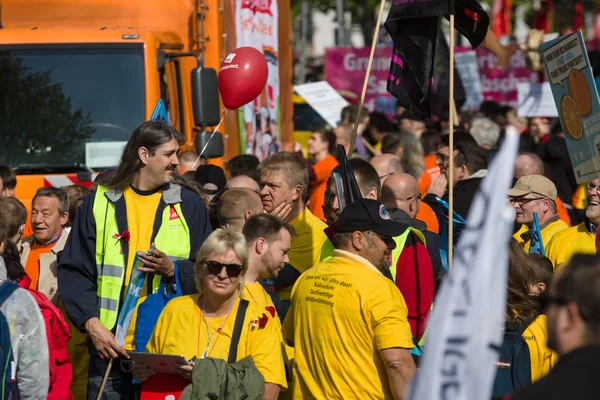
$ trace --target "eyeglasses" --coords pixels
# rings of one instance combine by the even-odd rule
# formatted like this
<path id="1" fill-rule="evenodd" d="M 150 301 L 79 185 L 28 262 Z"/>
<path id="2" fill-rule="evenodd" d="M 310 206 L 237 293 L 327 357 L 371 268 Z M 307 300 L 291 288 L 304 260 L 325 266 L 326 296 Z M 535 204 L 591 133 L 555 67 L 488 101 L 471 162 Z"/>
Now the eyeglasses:
<path id="1" fill-rule="evenodd" d="M 544 199 L 544 197 L 532 198 L 525 198 L 519 197 L 521 198 L 512 198 L 511 197 L 510 202 L 514 204 L 518 204 L 522 207 L 524 205 L 533 201 L 540 200 Z"/>
<path id="2" fill-rule="evenodd" d="M 410 201 L 414 199 L 419 200 L 421 200 L 422 196 L 422 194 L 420 193 L 416 195 L 408 198 L 407 197 L 406 201 Z"/>
<path id="3" fill-rule="evenodd" d="M 541 293 L 537 296 L 537 300 L 541 307 L 544 311 L 548 309 L 550 305 L 554 304 L 560 306 L 564 306 L 572 302 L 577 303 L 562 297 L 553 296 L 546 291 Z M 579 313 L 583 321 L 588 321 L 588 317 L 582 312 L 581 307 L 577 305 L 579 309 Z"/>
<path id="4" fill-rule="evenodd" d="M 446 155 L 441 153 L 436 153 L 436 161 L 438 161 L 441 163 L 448 163 L 449 159 L 449 156 Z"/>
<path id="5" fill-rule="evenodd" d="M 236 264 L 224 264 L 220 262 L 212 260 L 204 262 L 207 266 L 208 272 L 213 275 L 219 275 L 225 266 L 228 277 L 233 278 L 238 277 L 241 273 L 243 269 L 242 265 Z"/>
<path id="6" fill-rule="evenodd" d="M 544 291 L 537 296 L 537 300 L 543 310 L 546 310 L 550 305 L 554 304 L 563 306 L 569 303 L 569 301 L 561 297 L 557 297 L 550 295 L 550 293 L 546 291 Z"/>

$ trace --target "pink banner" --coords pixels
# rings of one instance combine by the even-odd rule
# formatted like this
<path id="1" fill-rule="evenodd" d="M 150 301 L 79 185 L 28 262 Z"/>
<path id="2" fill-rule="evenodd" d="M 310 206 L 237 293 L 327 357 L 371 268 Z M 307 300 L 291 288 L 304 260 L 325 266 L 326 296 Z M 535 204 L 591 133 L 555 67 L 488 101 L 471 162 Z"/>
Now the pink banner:
<path id="1" fill-rule="evenodd" d="M 333 88 L 350 92 L 356 95 L 356 103 L 358 103 L 362 89 L 371 48 L 327 48 L 325 56 L 325 79 Z M 392 47 L 381 47 L 376 49 L 365 97 L 365 106 L 371 111 L 378 111 L 386 113 L 390 117 L 394 116 L 396 100 L 386 91 L 392 53 Z"/>
<path id="2" fill-rule="evenodd" d="M 514 107 L 517 105 L 517 84 L 521 82 L 538 82 L 539 76 L 527 69 L 523 52 L 519 50 L 510 58 L 510 68 L 506 70 L 496 67 L 497 57 L 487 49 L 477 48 L 476 52 L 484 100 L 491 100 Z M 354 93 L 358 100 L 361 92 L 369 57 L 370 48 L 327 48 L 325 56 L 325 80 L 335 89 L 348 91 Z M 365 98 L 365 106 L 371 111 L 380 111 L 386 113 L 390 117 L 394 115 L 396 99 L 389 94 L 386 89 L 392 53 L 392 47 L 381 47 L 376 50 Z M 457 47 L 456 52 L 470 51 L 469 47 Z"/>
<path id="3" fill-rule="evenodd" d="M 521 82 L 539 82 L 539 75 L 527 69 L 524 55 L 522 51 L 518 50 L 510 57 L 510 66 L 508 70 L 503 70 L 497 66 L 497 57 L 493 53 L 486 49 L 480 47 L 475 50 L 480 74 L 480 77 L 484 100 L 490 100 L 513 107 L 517 107 L 517 84 Z M 456 47 L 456 53 L 461 52 L 470 51 L 471 47 Z"/>

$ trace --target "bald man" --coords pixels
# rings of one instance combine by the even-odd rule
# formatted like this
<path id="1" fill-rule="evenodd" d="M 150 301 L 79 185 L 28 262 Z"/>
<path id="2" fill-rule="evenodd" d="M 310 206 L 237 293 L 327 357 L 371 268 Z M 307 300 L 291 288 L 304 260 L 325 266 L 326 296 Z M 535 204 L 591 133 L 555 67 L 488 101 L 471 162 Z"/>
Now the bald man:
<path id="1" fill-rule="evenodd" d="M 436 286 L 436 280 L 441 281 L 443 268 L 439 254 L 439 236 L 427 230 L 425 223 L 415 218 L 418 212 L 421 195 L 417 180 L 409 174 L 403 173 L 398 173 L 389 176 L 382 185 L 381 200 L 393 220 L 409 226 L 409 230 L 399 237 L 394 238 L 398 248 L 403 248 L 399 255 L 395 249 L 392 253 L 392 264 L 390 268 L 395 279 L 396 284 L 404 296 L 408 309 L 408 316 L 414 338 L 419 338 L 423 335 L 426 321 L 432 304 Z"/>
<path id="2" fill-rule="evenodd" d="M 380 180 L 382 184 L 387 177 L 392 175 L 402 173 L 404 172 L 402 166 L 400 162 L 396 156 L 392 154 L 382 154 L 376 156 L 371 159 L 370 163 L 376 170 L 379 176 Z"/>
<path id="3" fill-rule="evenodd" d="M 544 175 L 544 166 L 543 162 L 540 157 L 533 153 L 520 153 L 516 159 L 515 164 L 515 168 L 514 177 L 519 179 L 523 176 L 528 175 Z"/>
<path id="4" fill-rule="evenodd" d="M 262 201 L 258 193 L 246 188 L 234 188 L 225 191 L 221 196 L 217 205 L 217 215 L 220 226 L 228 225 L 233 227 L 241 233 L 244 225 L 247 219 L 252 216 L 263 212 Z"/>
<path id="5" fill-rule="evenodd" d="M 243 175 L 238 176 L 234 177 L 227 182 L 225 186 L 226 189 L 241 188 L 245 188 L 250 190 L 256 193 L 258 193 L 260 189 L 258 183 L 253 179 L 247 176 Z"/>

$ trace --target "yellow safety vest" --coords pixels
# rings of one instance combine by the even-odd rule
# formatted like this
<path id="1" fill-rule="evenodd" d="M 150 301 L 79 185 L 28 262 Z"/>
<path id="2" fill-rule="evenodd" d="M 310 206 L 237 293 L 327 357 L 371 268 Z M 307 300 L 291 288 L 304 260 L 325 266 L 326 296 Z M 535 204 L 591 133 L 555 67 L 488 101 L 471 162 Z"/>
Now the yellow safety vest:
<path id="1" fill-rule="evenodd" d="M 112 192 L 111 196 L 118 198 L 123 195 L 122 192 L 112 190 L 99 185 L 94 199 L 93 214 L 96 226 L 96 244 L 95 255 L 97 270 L 97 290 L 100 322 L 108 329 L 112 330 L 117 321 L 120 299 L 123 288 L 126 268 L 124 251 L 120 240 L 113 237 L 114 234 L 119 233 L 115 212 L 115 205 L 107 196 L 107 192 Z M 180 195 L 179 202 L 171 204 L 164 199 L 167 192 L 163 192 L 163 199 L 167 203 L 162 214 L 162 223 L 155 239 L 156 247 L 169 256 L 170 260 L 189 259 L 190 253 L 190 233 L 180 206 Z M 155 276 L 153 283 L 153 293 L 157 290 L 160 283 L 161 276 Z M 172 184 L 169 190 L 179 193 L 180 187 Z M 172 208 L 177 214 L 177 218 L 171 218 Z"/>
<path id="2" fill-rule="evenodd" d="M 398 236 L 393 238 L 396 244 L 396 248 L 392 251 L 392 262 L 390 268 L 390 272 L 392 276 L 394 284 L 396 281 L 396 276 L 397 270 L 396 266 L 399 258 L 404 248 L 405 243 L 409 234 L 411 232 L 417 235 L 420 239 L 424 245 L 426 245 L 426 241 L 424 236 L 422 232 L 414 228 L 410 227 L 404 231 L 405 232 Z"/>

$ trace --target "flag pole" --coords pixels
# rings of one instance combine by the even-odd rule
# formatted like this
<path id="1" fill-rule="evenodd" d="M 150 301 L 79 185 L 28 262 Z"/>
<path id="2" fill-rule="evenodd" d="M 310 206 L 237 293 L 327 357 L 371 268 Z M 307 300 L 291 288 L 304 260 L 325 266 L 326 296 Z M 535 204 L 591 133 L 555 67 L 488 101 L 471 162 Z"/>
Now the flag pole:
<path id="1" fill-rule="evenodd" d="M 448 267 L 450 271 L 452 267 L 453 249 L 453 211 L 454 201 L 453 196 L 454 142 L 454 126 L 455 120 L 454 90 L 454 47 L 455 43 L 454 36 L 454 28 L 455 18 L 452 13 L 449 17 L 450 26 L 449 47 L 450 52 L 449 69 L 449 155 L 448 180 L 449 207 L 448 228 Z"/>
<path id="2" fill-rule="evenodd" d="M 348 152 L 348 157 L 352 154 L 357 134 L 358 126 L 360 120 L 365 97 L 368 84 L 368 80 L 370 73 L 379 35 L 379 31 L 381 23 L 386 0 L 381 0 L 377 22 L 375 28 L 372 44 L 365 77 L 362 90 L 358 109 L 356 119 L 353 130 L 352 138 L 350 144 Z"/>

